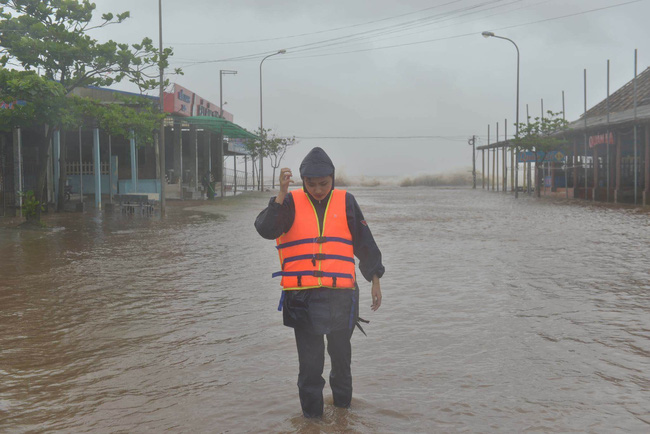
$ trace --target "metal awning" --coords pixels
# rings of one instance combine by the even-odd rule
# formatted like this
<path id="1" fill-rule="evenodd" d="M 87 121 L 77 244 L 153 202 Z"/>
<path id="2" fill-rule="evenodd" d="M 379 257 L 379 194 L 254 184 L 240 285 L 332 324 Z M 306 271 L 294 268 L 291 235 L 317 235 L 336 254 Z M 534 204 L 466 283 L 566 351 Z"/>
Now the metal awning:
<path id="1" fill-rule="evenodd" d="M 223 133 L 224 136 L 230 138 L 258 140 L 259 137 L 240 126 L 222 118 L 206 116 L 193 116 L 191 117 L 174 117 L 175 120 L 209 130 L 215 133 Z"/>
<path id="2" fill-rule="evenodd" d="M 604 130 L 610 127 L 618 127 L 626 124 L 643 123 L 647 123 L 650 119 L 650 105 L 637 106 L 636 115 L 633 108 L 618 112 L 611 112 L 609 118 L 609 123 L 606 114 L 602 115 L 588 117 L 586 124 L 587 131 Z M 585 132 L 585 120 L 582 118 L 572 122 L 568 126 L 567 133 Z"/>

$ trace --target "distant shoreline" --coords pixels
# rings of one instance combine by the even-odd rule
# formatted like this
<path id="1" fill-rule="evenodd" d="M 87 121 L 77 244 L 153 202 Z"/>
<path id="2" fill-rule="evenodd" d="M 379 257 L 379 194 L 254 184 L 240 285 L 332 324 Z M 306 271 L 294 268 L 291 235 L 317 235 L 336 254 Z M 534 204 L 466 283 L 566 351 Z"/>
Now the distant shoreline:
<path id="1" fill-rule="evenodd" d="M 407 187 L 418 186 L 441 187 L 463 187 L 472 186 L 473 182 L 472 172 L 462 171 L 439 174 L 424 174 L 411 177 L 391 177 L 387 178 L 362 176 L 360 177 L 349 177 L 344 174 L 337 174 L 335 180 L 336 186 L 340 187 L 357 186 L 365 187 L 394 186 Z M 477 178 L 481 176 L 478 172 Z"/>

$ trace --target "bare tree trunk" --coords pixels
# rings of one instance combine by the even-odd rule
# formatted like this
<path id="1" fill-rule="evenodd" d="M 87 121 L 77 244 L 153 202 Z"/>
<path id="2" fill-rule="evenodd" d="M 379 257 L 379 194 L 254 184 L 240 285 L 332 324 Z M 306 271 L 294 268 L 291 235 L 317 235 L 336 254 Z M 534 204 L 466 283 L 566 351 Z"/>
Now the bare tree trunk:
<path id="1" fill-rule="evenodd" d="M 280 161 L 278 161 L 279 157 L 276 153 L 275 155 L 270 155 L 269 158 L 271 165 L 273 169 L 272 176 L 272 188 L 275 189 L 276 171 L 276 170 L 280 165 Z"/>
<path id="2" fill-rule="evenodd" d="M 254 164 L 253 167 L 253 172 L 256 176 L 257 182 L 257 190 L 260 190 L 261 188 L 261 183 L 259 167 L 257 164 Z"/>

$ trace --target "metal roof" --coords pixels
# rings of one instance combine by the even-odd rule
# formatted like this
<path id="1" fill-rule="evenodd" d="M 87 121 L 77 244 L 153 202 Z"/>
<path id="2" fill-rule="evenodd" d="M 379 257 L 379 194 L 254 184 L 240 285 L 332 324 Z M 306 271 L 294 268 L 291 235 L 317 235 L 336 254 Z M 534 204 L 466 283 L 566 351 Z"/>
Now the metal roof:
<path id="1" fill-rule="evenodd" d="M 636 119 L 634 113 L 634 108 L 628 109 L 623 111 L 610 113 L 609 119 L 609 123 L 608 123 L 606 114 L 602 115 L 587 117 L 587 130 L 605 129 L 608 126 L 618 126 L 636 121 L 650 121 L 650 105 L 645 105 L 637 107 Z M 568 126 L 568 132 L 581 132 L 585 130 L 585 120 L 584 118 L 571 122 Z"/>
<path id="2" fill-rule="evenodd" d="M 504 147 L 514 147 L 515 145 L 510 141 L 512 140 L 505 140 L 507 141 L 502 141 L 493 143 L 488 145 L 477 146 L 476 149 L 477 150 L 496 149 Z"/>
<path id="3" fill-rule="evenodd" d="M 585 129 L 585 115 L 587 119 L 586 126 L 587 130 L 601 130 L 611 126 L 618 126 L 636 121 L 646 121 L 650 120 L 650 68 L 646 68 L 643 72 L 636 77 L 636 98 L 637 106 L 635 118 L 634 108 L 635 88 L 633 79 L 628 82 L 609 96 L 609 100 L 604 99 L 590 109 L 577 120 L 569 123 L 567 132 L 583 132 Z M 607 119 L 608 105 L 609 107 L 609 124 Z"/>
<path id="4" fill-rule="evenodd" d="M 232 138 L 248 139 L 257 140 L 259 137 L 240 126 L 222 118 L 206 116 L 194 116 L 190 117 L 174 117 L 174 120 L 210 130 L 216 133 L 222 134 L 227 137 Z"/>
<path id="5" fill-rule="evenodd" d="M 625 111 L 634 107 L 634 79 L 632 79 L 609 96 L 609 109 L 610 113 Z M 637 106 L 650 105 L 650 68 L 648 68 L 641 73 L 637 75 L 636 82 Z M 608 103 L 607 97 L 586 112 L 586 117 L 595 117 L 607 114 L 607 107 Z M 583 119 L 584 113 L 581 117 Z"/>
<path id="6" fill-rule="evenodd" d="M 578 119 L 569 123 L 567 129 L 557 134 L 583 133 L 585 129 L 585 115 L 587 131 L 602 131 L 609 127 L 618 127 L 636 122 L 650 122 L 650 66 L 636 77 L 636 93 L 637 107 L 635 116 L 634 103 L 634 78 L 610 95 L 609 102 L 605 98 L 586 112 Z M 507 140 L 475 148 L 479 150 L 498 148 L 505 146 L 512 146 Z M 609 122 L 607 115 L 609 105 Z"/>

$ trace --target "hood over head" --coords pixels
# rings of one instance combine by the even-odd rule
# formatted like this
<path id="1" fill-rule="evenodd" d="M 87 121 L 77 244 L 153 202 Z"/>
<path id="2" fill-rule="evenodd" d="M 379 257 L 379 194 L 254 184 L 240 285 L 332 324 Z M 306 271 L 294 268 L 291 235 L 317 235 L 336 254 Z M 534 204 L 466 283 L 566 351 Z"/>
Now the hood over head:
<path id="1" fill-rule="evenodd" d="M 324 150 L 319 147 L 315 147 L 304 158 L 300 166 L 300 175 L 302 179 L 307 178 L 315 178 L 329 176 L 331 175 L 334 179 L 335 168 L 331 160 Z"/>

